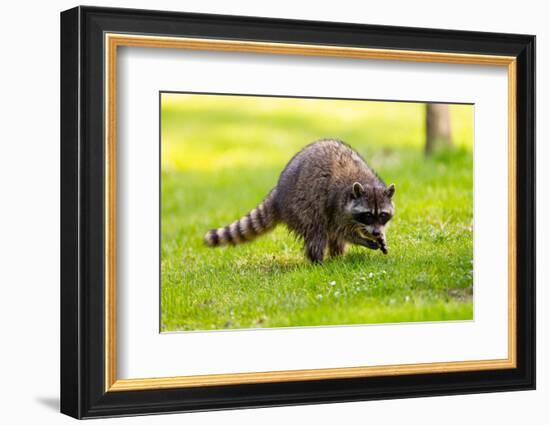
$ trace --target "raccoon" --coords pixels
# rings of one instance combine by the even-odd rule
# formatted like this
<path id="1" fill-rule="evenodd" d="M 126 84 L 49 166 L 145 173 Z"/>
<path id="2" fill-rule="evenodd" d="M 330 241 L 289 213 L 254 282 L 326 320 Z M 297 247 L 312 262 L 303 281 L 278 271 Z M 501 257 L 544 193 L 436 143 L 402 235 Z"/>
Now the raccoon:
<path id="1" fill-rule="evenodd" d="M 306 146 L 291 159 L 280 175 L 278 183 L 258 206 L 243 217 L 224 227 L 209 230 L 203 239 L 208 246 L 233 245 L 251 241 L 275 228 L 279 224 L 285 224 L 291 232 L 303 240 L 307 258 L 314 263 L 322 263 L 327 251 L 332 256 L 343 255 L 348 244 L 353 244 L 387 253 L 385 230 L 394 214 L 394 204 L 392 200 L 395 190 L 395 184 L 387 186 L 358 153 L 342 141 L 334 139 L 322 139 Z"/>

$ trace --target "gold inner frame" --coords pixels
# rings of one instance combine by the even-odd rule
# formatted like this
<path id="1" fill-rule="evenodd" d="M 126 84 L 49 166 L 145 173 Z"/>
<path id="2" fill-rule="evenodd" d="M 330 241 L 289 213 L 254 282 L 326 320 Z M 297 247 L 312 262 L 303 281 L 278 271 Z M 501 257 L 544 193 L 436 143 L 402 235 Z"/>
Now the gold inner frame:
<path id="1" fill-rule="evenodd" d="M 315 380 L 328 379 L 468 371 L 516 368 L 516 155 L 516 58 L 512 56 L 501 56 L 436 52 L 346 47 L 225 40 L 168 37 L 106 33 L 105 38 L 105 188 L 105 378 L 105 391 L 123 391 L 223 385 Z M 370 366 L 259 372 L 130 379 L 117 379 L 116 366 L 117 359 L 116 346 L 116 266 L 117 262 L 116 249 L 116 148 L 117 50 L 118 46 L 125 46 L 257 53 L 403 61 L 502 66 L 507 67 L 508 77 L 508 357 L 504 359 Z"/>

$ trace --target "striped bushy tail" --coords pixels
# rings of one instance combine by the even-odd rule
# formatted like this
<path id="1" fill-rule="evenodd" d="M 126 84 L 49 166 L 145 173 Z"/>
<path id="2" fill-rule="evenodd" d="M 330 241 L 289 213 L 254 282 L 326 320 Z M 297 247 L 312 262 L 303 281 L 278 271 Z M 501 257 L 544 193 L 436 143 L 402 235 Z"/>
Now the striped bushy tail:
<path id="1" fill-rule="evenodd" d="M 250 241 L 272 230 L 278 223 L 274 207 L 274 199 L 276 189 L 273 189 L 265 199 L 255 208 L 243 217 L 224 227 L 209 230 L 204 237 L 205 244 L 212 247 L 227 245 L 234 245 Z"/>

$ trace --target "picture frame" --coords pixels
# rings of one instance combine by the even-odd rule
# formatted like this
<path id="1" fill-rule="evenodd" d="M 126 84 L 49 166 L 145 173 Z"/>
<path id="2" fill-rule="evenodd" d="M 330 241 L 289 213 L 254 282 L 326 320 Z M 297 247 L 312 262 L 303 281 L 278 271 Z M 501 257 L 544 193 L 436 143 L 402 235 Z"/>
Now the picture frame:
<path id="1" fill-rule="evenodd" d="M 76 418 L 83 418 L 367 400 L 535 389 L 535 37 L 529 35 L 490 33 L 230 16 L 80 6 L 61 13 L 61 412 Z M 120 379 L 117 374 L 117 296 L 117 177 L 117 120 L 120 115 L 116 96 L 118 84 L 117 55 L 120 48 L 130 46 L 157 49 L 174 49 L 312 57 L 349 58 L 406 63 L 484 65 L 506 68 L 508 87 L 508 208 L 495 213 L 508 219 L 508 315 L 507 320 L 508 356 L 502 359 L 468 360 L 359 367 L 321 368 L 163 377 L 152 376 L 135 379 Z"/>

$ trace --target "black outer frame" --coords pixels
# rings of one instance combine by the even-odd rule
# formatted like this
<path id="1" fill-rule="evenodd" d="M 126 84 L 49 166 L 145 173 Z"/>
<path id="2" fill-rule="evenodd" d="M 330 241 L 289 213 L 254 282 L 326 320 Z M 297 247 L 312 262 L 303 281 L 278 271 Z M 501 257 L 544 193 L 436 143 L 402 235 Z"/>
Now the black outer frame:
<path id="1" fill-rule="evenodd" d="M 302 404 L 535 389 L 535 36 L 524 35 L 366 25 L 124 9 L 78 7 L 61 13 L 61 412 L 77 418 L 85 418 L 156 413 Z M 104 50 L 103 37 L 105 32 L 110 32 L 359 47 L 515 56 L 517 63 L 517 368 L 506 370 L 444 373 L 277 383 L 250 384 L 195 388 L 115 392 L 104 392 L 104 145 Z"/>

